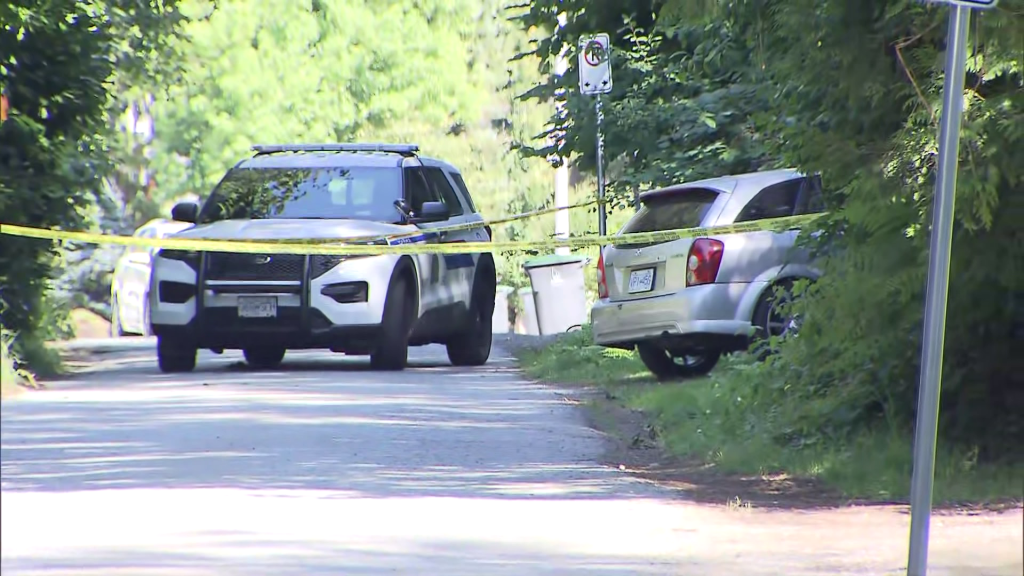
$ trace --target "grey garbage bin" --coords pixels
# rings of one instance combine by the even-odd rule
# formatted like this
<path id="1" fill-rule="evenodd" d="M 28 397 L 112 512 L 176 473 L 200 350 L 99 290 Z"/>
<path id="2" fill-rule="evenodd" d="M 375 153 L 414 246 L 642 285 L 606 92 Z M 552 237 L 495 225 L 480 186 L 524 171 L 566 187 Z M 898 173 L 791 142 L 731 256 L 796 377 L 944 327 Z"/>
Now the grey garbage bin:
<path id="1" fill-rule="evenodd" d="M 548 255 L 526 261 L 523 266 L 529 276 L 533 290 L 539 333 L 543 335 L 563 333 L 575 328 L 579 328 L 586 322 L 587 314 L 584 268 L 589 261 L 586 257 L 567 255 Z"/>
<path id="2" fill-rule="evenodd" d="M 535 301 L 532 288 L 521 288 L 516 293 L 520 304 L 519 309 L 520 314 L 518 315 L 514 332 L 529 335 L 539 335 L 537 323 L 537 316 L 535 308 Z"/>
<path id="3" fill-rule="evenodd" d="M 509 295 L 514 291 L 514 287 L 504 286 L 497 286 L 495 297 L 495 306 L 492 317 L 492 332 L 496 334 L 502 334 L 510 332 L 510 328 L 508 303 Z"/>

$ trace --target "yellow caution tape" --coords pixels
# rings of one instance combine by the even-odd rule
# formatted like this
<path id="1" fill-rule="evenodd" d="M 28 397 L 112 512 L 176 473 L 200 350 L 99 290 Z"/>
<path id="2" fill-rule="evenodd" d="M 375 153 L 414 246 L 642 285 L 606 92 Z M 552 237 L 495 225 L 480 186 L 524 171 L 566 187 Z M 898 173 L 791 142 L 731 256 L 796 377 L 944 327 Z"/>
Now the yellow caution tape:
<path id="1" fill-rule="evenodd" d="M 307 242 L 287 243 L 257 240 L 224 240 L 169 238 L 149 238 L 45 229 L 0 223 L 0 234 L 30 238 L 177 250 L 246 253 L 354 255 L 449 253 L 467 253 L 553 249 L 561 247 L 578 248 L 611 245 L 619 246 L 667 242 L 680 239 L 762 231 L 779 232 L 798 228 L 823 216 L 816 214 L 758 221 L 724 226 L 626 234 L 581 236 L 564 239 L 548 239 L 533 241 L 432 243 L 426 238 L 435 237 L 438 229 L 423 230 L 412 236 L 405 234 L 390 237 L 388 245 L 352 243 L 356 239 L 319 239 Z M 416 235 L 424 238 L 423 243 L 416 243 Z"/>
<path id="2" fill-rule="evenodd" d="M 600 204 L 603 201 L 595 200 L 589 201 L 562 207 L 552 207 L 525 212 L 493 220 L 487 220 L 435 228 L 431 228 L 429 232 L 446 233 L 480 228 L 486 226 L 493 227 L 552 213 Z M 382 236 L 351 238 L 347 241 L 370 241 L 386 238 Z M 393 236 L 389 238 L 399 238 L 409 236 L 415 236 L 421 233 L 420 231 L 414 231 Z"/>
<path id="3" fill-rule="evenodd" d="M 552 207 L 529 211 L 493 220 L 485 220 L 441 227 L 434 227 L 429 229 L 419 229 L 388 236 L 380 235 L 372 235 L 346 238 L 345 242 L 356 243 L 366 243 L 418 236 L 426 232 L 441 234 L 482 228 L 486 226 L 494 227 L 560 211 L 567 210 L 601 204 L 600 200 L 591 200 L 589 201 L 562 207 Z M 293 238 L 276 238 L 272 239 L 238 239 L 237 242 L 275 244 L 294 244 L 305 245 L 328 244 L 337 243 L 338 239 L 324 238 L 315 239 Z"/>

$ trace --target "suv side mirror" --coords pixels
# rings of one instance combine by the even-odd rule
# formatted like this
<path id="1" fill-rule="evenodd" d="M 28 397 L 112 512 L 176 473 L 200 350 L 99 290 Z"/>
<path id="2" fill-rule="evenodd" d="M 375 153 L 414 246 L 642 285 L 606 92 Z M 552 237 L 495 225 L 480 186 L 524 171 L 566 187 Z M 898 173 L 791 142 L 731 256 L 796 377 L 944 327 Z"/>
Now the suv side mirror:
<path id="1" fill-rule="evenodd" d="M 413 220 L 418 223 L 437 222 L 449 219 L 449 211 L 446 205 L 442 202 L 424 202 L 419 212 Z"/>
<path id="2" fill-rule="evenodd" d="M 195 224 L 198 217 L 199 209 L 198 203 L 187 201 L 174 205 L 171 212 L 171 216 L 174 221 L 177 221 Z"/>

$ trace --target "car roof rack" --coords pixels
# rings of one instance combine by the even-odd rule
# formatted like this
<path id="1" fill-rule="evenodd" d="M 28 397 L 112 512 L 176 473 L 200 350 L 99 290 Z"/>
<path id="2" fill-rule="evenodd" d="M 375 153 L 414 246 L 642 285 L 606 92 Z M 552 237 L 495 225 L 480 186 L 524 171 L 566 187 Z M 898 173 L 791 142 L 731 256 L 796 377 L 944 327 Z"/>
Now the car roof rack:
<path id="1" fill-rule="evenodd" d="M 255 145 L 251 147 L 256 156 L 270 154 L 288 152 L 379 152 L 399 154 L 406 157 L 414 157 L 419 150 L 419 146 L 415 144 L 363 143 L 324 143 L 322 144 L 285 144 Z"/>

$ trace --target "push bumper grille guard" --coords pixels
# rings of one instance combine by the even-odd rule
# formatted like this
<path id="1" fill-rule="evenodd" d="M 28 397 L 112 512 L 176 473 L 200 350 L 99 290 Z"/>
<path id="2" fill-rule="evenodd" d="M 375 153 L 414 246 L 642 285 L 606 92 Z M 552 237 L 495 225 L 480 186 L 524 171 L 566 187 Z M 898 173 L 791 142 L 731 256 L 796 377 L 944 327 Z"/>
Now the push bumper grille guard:
<path id="1" fill-rule="evenodd" d="M 199 334 L 207 333 L 205 297 L 207 289 L 209 252 L 200 252 L 200 257 L 197 276 L 195 300 L 196 304 L 195 317 L 195 326 Z M 300 297 L 299 325 L 294 327 L 302 332 L 309 332 L 311 325 L 311 319 L 310 310 L 311 306 L 310 289 L 312 277 L 311 255 L 304 255 L 302 263 L 301 282 L 299 291 Z"/>

